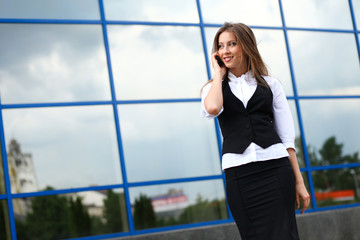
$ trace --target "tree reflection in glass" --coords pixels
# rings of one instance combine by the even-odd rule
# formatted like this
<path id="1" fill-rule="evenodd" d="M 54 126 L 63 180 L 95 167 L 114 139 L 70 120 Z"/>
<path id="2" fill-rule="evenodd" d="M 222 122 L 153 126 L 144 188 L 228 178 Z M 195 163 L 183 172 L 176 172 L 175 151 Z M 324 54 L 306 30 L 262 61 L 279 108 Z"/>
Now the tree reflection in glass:
<path id="1" fill-rule="evenodd" d="M 358 124 L 360 119 L 360 113 L 358 110 L 360 107 L 360 103 L 359 99 L 318 99 L 314 100 L 301 100 L 300 103 L 307 147 L 310 155 L 312 166 L 334 164 L 350 163 L 356 161 L 354 155 L 356 153 L 360 151 L 359 145 L 360 139 L 360 125 Z M 328 150 L 321 154 L 316 152 L 327 147 Z M 329 149 L 328 144 L 332 144 L 335 149 Z M 320 155 L 314 156 L 310 154 L 315 152 Z"/>
<path id="2" fill-rule="evenodd" d="M 168 184 L 160 186 L 156 186 L 132 188 L 130 192 L 131 200 L 134 210 L 133 211 L 135 230 L 176 225 L 226 219 L 228 218 L 225 196 L 222 181 L 217 180 L 215 181 L 205 181 L 188 183 Z"/>
<path id="3" fill-rule="evenodd" d="M 0 239 L 9 240 L 11 239 L 10 227 L 9 224 L 8 207 L 7 202 L 4 200 L 0 200 Z"/>
<path id="4" fill-rule="evenodd" d="M 316 200 L 318 206 L 327 206 L 351 203 L 360 202 L 359 189 L 358 183 L 360 180 L 360 168 L 342 168 L 338 169 L 315 171 L 312 172 L 312 176 L 314 184 Z M 343 148 L 344 144 L 337 142 L 336 137 L 332 136 L 327 139 L 318 151 L 313 147 L 309 147 L 309 153 L 310 161 L 312 166 L 328 166 L 340 164 L 360 163 L 359 153 L 357 152 L 350 154 L 343 154 Z"/>
<path id="5" fill-rule="evenodd" d="M 102 191 L 91 191 L 60 195 L 53 195 L 29 198 L 19 199 L 14 199 L 14 208 L 16 219 L 15 218 L 18 239 L 58 239 L 80 237 L 128 231 L 128 227 L 125 207 L 125 203 L 123 191 L 115 191 L 111 189 Z M 51 190 L 50 186 L 47 190 Z"/>

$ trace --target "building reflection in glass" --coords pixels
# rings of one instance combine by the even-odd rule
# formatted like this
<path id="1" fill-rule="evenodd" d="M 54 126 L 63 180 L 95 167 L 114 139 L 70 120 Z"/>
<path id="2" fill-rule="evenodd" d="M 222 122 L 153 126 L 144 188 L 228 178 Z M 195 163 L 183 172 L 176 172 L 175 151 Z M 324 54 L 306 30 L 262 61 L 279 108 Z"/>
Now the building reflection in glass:
<path id="1" fill-rule="evenodd" d="M 135 229 L 143 229 L 176 225 L 183 224 L 196 223 L 224 219 L 228 218 L 227 209 L 225 199 L 223 184 L 221 180 L 214 181 L 205 181 L 186 183 L 169 184 L 153 186 L 131 188 L 130 193 Z"/>

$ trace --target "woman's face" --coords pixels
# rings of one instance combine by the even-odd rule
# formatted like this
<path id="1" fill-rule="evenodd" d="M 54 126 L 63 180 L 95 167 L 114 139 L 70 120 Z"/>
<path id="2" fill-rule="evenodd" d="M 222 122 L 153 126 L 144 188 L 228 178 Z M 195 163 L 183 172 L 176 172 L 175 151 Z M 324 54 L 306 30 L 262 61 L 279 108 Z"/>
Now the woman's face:
<path id="1" fill-rule="evenodd" d="M 234 75 L 238 77 L 247 72 L 246 58 L 243 52 L 243 50 L 241 46 L 237 41 L 235 36 L 232 32 L 228 32 L 226 31 L 222 33 L 221 33 L 219 37 L 219 42 L 218 44 L 219 48 L 218 53 L 225 65 Z"/>

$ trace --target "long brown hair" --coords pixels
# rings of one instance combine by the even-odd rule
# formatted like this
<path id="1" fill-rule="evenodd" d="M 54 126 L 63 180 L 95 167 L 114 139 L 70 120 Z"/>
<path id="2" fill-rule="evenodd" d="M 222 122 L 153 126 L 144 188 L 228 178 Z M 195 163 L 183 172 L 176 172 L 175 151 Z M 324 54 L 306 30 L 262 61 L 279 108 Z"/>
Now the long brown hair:
<path id="1" fill-rule="evenodd" d="M 233 23 L 225 22 L 223 26 L 218 30 L 214 38 L 212 52 L 213 54 L 219 50 L 219 39 L 220 35 L 224 32 L 230 32 L 234 34 L 238 43 L 240 44 L 246 57 L 247 71 L 251 70 L 254 77 L 259 85 L 263 85 L 264 86 L 269 87 L 267 83 L 262 76 L 268 76 L 268 71 L 266 66 L 262 59 L 257 47 L 256 39 L 254 34 L 250 27 L 242 23 Z M 227 78 L 227 72 L 224 77 Z M 212 81 L 211 79 L 208 83 Z"/>

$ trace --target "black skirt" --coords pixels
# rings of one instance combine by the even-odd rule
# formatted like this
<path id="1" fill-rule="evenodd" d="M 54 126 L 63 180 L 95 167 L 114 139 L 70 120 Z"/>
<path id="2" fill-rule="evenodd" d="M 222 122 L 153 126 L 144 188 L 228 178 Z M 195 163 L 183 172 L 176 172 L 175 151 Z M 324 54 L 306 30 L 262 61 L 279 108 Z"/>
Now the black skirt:
<path id="1" fill-rule="evenodd" d="M 226 182 L 226 191 L 229 207 L 241 235 L 242 240 L 299 240 L 295 214 L 295 181 L 293 171 L 287 157 L 278 159 L 251 163 L 231 168 L 225 170 Z"/>

